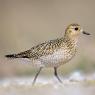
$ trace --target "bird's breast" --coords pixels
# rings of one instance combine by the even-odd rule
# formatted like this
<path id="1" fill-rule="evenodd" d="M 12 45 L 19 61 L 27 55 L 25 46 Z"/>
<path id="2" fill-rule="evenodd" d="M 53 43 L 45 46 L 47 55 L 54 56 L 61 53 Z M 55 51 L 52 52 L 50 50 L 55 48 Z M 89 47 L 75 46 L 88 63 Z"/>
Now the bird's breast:
<path id="1" fill-rule="evenodd" d="M 71 52 L 69 50 L 59 49 L 55 51 L 52 53 L 52 54 L 40 57 L 39 59 L 43 65 L 48 66 L 58 66 L 62 64 L 64 64 L 70 60 L 73 56 Z"/>

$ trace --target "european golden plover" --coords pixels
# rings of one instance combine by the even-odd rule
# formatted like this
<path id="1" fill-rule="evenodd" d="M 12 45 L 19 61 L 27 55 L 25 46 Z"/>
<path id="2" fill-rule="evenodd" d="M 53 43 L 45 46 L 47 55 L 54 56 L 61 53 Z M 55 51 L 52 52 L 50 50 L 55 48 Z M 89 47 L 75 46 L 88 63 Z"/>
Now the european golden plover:
<path id="1" fill-rule="evenodd" d="M 79 24 L 73 23 L 75 24 L 71 24 L 66 28 L 65 33 L 63 37 L 48 41 L 33 47 L 30 49 L 26 51 L 18 53 L 19 54 L 14 54 L 6 55 L 6 57 L 11 58 L 26 58 L 30 60 L 31 60 L 32 64 L 36 65 L 40 68 L 39 69 L 33 81 L 33 85 L 35 83 L 37 78 L 39 74 L 42 69 L 42 68 L 47 67 L 53 67 L 54 69 L 54 74 L 60 83 L 61 82 L 62 82 L 60 78 L 59 78 L 57 73 L 57 69 L 59 66 L 64 64 L 71 60 L 75 55 L 76 53 L 77 44 L 78 38 L 81 33 L 88 35 L 90 35 L 90 34 L 82 30 L 82 29 Z"/>

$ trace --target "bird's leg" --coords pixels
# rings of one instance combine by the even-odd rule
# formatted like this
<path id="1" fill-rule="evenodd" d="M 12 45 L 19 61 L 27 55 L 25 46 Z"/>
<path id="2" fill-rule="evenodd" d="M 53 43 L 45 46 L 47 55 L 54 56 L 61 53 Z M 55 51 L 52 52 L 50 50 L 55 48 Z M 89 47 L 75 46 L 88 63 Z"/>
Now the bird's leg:
<path id="1" fill-rule="evenodd" d="M 56 78 L 57 78 L 60 83 L 62 83 L 62 81 L 59 77 L 57 71 L 57 67 L 54 67 L 54 74 Z"/>
<path id="2" fill-rule="evenodd" d="M 42 70 L 42 67 L 40 67 L 40 68 L 35 76 L 32 84 L 34 85 L 38 76 L 39 75 L 41 70 Z"/>

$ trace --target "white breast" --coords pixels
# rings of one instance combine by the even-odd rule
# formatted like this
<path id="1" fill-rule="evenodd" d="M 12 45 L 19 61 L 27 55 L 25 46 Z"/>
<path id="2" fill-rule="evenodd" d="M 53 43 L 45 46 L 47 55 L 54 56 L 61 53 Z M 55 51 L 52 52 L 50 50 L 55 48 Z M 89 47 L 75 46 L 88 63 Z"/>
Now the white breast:
<path id="1" fill-rule="evenodd" d="M 50 67 L 54 66 L 57 66 L 61 64 L 64 64 L 67 60 L 66 51 L 62 50 L 64 49 L 60 49 L 56 51 L 51 55 L 44 56 L 39 59 L 44 66 L 52 66 Z M 68 56 L 70 56 L 69 53 Z"/>

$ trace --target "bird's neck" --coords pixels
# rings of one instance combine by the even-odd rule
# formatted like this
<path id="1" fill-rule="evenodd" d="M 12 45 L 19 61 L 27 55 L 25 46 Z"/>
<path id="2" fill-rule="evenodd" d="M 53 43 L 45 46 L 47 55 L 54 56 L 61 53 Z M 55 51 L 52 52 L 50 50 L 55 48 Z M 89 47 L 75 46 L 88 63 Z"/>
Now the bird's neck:
<path id="1" fill-rule="evenodd" d="M 76 48 L 77 44 L 77 42 L 78 38 L 72 38 L 65 35 L 63 39 L 64 39 L 64 41 L 67 45 L 67 46 L 72 48 Z"/>

